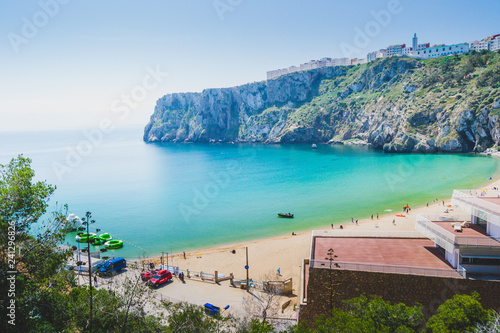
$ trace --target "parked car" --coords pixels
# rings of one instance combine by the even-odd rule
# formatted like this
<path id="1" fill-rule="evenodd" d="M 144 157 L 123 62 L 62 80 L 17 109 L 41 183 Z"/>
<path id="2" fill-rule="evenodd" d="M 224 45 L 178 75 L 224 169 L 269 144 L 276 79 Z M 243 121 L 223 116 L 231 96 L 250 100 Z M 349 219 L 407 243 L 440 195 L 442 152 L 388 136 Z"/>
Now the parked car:
<path id="1" fill-rule="evenodd" d="M 161 270 L 149 280 L 150 285 L 154 287 L 154 288 L 158 288 L 159 286 L 168 282 L 172 280 L 172 275 L 170 271 L 166 270 Z"/>
<path id="2" fill-rule="evenodd" d="M 142 281 L 147 281 L 149 280 L 154 276 L 161 270 L 159 269 L 154 269 L 154 270 L 147 272 L 145 272 L 141 273 L 141 277 Z"/>
<path id="3" fill-rule="evenodd" d="M 126 260 L 123 258 L 116 258 L 107 261 L 102 265 L 98 271 L 99 276 L 100 275 L 106 275 L 110 276 L 126 268 Z"/>

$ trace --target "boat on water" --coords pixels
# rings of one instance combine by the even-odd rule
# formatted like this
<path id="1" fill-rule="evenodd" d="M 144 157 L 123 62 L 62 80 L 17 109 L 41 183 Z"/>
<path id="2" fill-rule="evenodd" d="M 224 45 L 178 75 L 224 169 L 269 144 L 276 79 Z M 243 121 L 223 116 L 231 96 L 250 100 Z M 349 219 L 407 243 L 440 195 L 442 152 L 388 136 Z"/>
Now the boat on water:
<path id="1" fill-rule="evenodd" d="M 79 233 L 75 236 L 75 240 L 78 242 L 83 243 L 89 242 L 93 243 L 94 239 L 96 238 L 96 234 L 94 233 Z"/>
<path id="2" fill-rule="evenodd" d="M 294 216 L 294 214 L 290 213 L 277 213 L 278 215 L 278 217 L 287 218 L 293 218 Z"/>
<path id="3" fill-rule="evenodd" d="M 113 239 L 108 241 L 104 244 L 106 248 L 111 249 L 118 249 L 123 247 L 123 241 L 121 240 L 113 240 Z"/>
<path id="4" fill-rule="evenodd" d="M 316 144 L 312 144 L 311 148 L 313 149 L 317 149 L 317 145 Z"/>

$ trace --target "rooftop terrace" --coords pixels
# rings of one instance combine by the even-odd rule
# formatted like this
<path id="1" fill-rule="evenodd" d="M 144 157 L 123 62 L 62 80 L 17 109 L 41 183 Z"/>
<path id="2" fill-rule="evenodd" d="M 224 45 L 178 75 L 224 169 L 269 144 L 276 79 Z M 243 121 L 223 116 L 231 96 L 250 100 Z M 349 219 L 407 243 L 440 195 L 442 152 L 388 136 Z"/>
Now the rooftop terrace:
<path id="1" fill-rule="evenodd" d="M 328 251 L 332 247 L 336 256 L 333 268 L 343 270 L 354 270 L 387 273 L 408 274 L 461 278 L 460 274 L 449 265 L 441 251 L 435 247 L 433 242 L 427 239 L 419 238 L 360 237 L 327 237 L 315 236 L 313 242 L 310 264 L 310 268 L 330 268 L 330 262 L 326 259 Z"/>

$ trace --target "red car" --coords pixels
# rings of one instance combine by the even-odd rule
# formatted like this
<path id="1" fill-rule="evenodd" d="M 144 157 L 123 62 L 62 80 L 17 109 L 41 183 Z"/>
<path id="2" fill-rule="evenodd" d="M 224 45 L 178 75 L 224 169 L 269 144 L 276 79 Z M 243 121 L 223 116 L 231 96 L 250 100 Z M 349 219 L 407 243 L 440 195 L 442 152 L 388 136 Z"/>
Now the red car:
<path id="1" fill-rule="evenodd" d="M 154 287 L 154 288 L 158 288 L 159 286 L 172 280 L 172 274 L 167 270 L 161 270 L 149 280 L 150 285 Z"/>
<path id="2" fill-rule="evenodd" d="M 160 271 L 160 269 L 154 269 L 154 270 L 147 272 L 145 272 L 141 273 L 141 277 L 142 281 L 148 281 L 150 279 Z"/>

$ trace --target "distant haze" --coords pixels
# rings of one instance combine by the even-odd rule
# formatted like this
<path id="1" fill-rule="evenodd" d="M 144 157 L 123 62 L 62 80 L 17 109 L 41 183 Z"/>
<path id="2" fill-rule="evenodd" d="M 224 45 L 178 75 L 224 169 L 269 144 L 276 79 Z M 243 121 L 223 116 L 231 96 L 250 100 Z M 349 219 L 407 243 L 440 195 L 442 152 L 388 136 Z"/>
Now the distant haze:
<path id="1" fill-rule="evenodd" d="M 2 2 L 0 70 L 0 131 L 67 128 L 97 126 L 104 119 L 110 119 L 114 125 L 146 124 L 158 98 L 170 92 L 200 91 L 206 88 L 232 86 L 265 79 L 267 70 L 282 68 L 325 57 L 365 57 L 368 52 L 398 43 L 411 44 L 412 34 L 417 33 L 421 42 L 440 43 L 468 42 L 499 33 L 498 17 L 500 2 L 492 0 L 476 2 L 459 0 L 453 1 L 367 0 L 352 2 L 341 1 L 255 0 L 191 0 L 138 2 L 129 0 L 96 1 L 42 0 L 38 1 L 6 1 Z M 359 31 L 367 33 L 368 37 L 360 44 Z M 397 8 L 392 15 L 383 15 L 390 8 Z"/>

